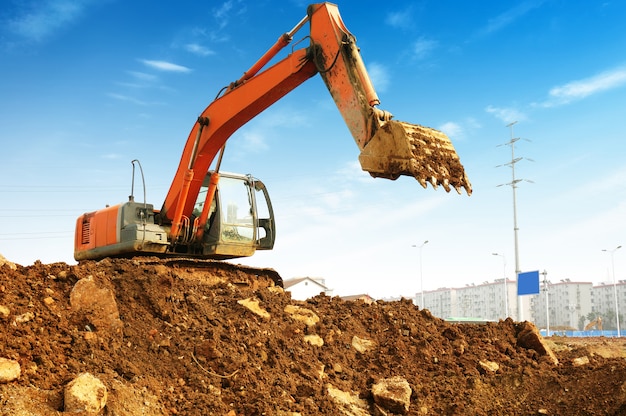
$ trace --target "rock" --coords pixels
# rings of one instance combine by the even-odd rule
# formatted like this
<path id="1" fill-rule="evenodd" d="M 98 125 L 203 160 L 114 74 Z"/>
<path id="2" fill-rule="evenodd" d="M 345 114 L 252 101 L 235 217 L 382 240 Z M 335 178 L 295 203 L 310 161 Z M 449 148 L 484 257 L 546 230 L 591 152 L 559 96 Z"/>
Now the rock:
<path id="1" fill-rule="evenodd" d="M 14 325 L 28 322 L 35 318 L 35 314 L 32 312 L 27 312 L 19 315 L 14 318 L 13 323 Z"/>
<path id="2" fill-rule="evenodd" d="M 320 336 L 316 335 L 305 335 L 304 337 L 304 341 L 312 345 L 320 347 L 324 345 L 324 341 Z"/>
<path id="3" fill-rule="evenodd" d="M 10 315 L 10 310 L 8 307 L 4 305 L 0 305 L 0 319 L 7 319 Z"/>
<path id="4" fill-rule="evenodd" d="M 339 413 L 348 416 L 370 416 L 367 401 L 362 399 L 355 393 L 345 392 L 336 388 L 329 383 L 326 388 L 328 394 L 339 410 Z"/>
<path id="5" fill-rule="evenodd" d="M 5 383 L 10 382 L 20 377 L 21 373 L 21 369 L 20 365 L 17 361 L 5 358 L 0 358 L 0 383 Z"/>
<path id="6" fill-rule="evenodd" d="M 367 352 L 367 351 L 372 349 L 375 348 L 376 343 L 370 340 L 364 339 L 363 339 L 357 336 L 353 336 L 351 344 L 353 348 L 355 348 L 358 352 L 363 353 Z"/>
<path id="7" fill-rule="evenodd" d="M 555 365 L 558 364 L 558 360 L 553 352 L 544 340 L 535 325 L 529 322 L 523 322 L 517 336 L 517 341 L 518 345 L 524 348 L 534 350 L 540 355 L 548 357 Z"/>
<path id="8" fill-rule="evenodd" d="M 284 312 L 290 315 L 292 319 L 305 323 L 309 327 L 316 325 L 319 321 L 319 317 L 312 311 L 308 309 L 295 305 L 288 305 L 284 307 Z"/>
<path id="9" fill-rule="evenodd" d="M 588 357 L 586 356 L 582 356 L 584 357 L 579 357 L 572 360 L 572 364 L 575 366 L 580 366 L 584 365 L 589 364 L 590 361 Z"/>
<path id="10" fill-rule="evenodd" d="M 245 307 L 257 315 L 263 318 L 270 319 L 270 314 L 264 309 L 259 306 L 259 301 L 251 298 L 246 298 L 248 299 L 243 299 L 238 301 L 237 303 Z"/>
<path id="11" fill-rule="evenodd" d="M 108 393 L 106 387 L 99 379 L 88 373 L 82 373 L 68 384 L 65 389 L 64 394 L 65 412 L 74 412 L 72 413 L 84 412 L 90 415 L 98 414 L 106 405 Z"/>
<path id="12" fill-rule="evenodd" d="M 486 372 L 490 372 L 494 373 L 498 371 L 499 367 L 499 364 L 495 362 L 491 361 L 484 361 L 480 360 L 479 363 L 480 367 Z"/>
<path id="13" fill-rule="evenodd" d="M 394 414 L 407 414 L 410 406 L 410 399 L 412 392 L 412 390 L 408 382 L 402 377 L 398 376 L 381 380 L 372 386 L 372 394 L 377 405 L 385 410 Z"/>
<path id="14" fill-rule="evenodd" d="M 91 330 L 111 330 L 115 332 L 120 331 L 123 325 L 119 317 L 119 313 L 114 293 L 108 288 L 101 287 L 94 281 L 93 276 L 89 276 L 78 281 L 74 286 L 70 294 L 70 304 L 73 310 L 78 313 L 83 314 L 90 324 Z"/>
<path id="15" fill-rule="evenodd" d="M 0 267 L 4 265 L 7 265 L 10 269 L 15 270 L 17 269 L 17 265 L 15 263 L 11 262 L 5 258 L 5 257 L 0 254 Z"/>

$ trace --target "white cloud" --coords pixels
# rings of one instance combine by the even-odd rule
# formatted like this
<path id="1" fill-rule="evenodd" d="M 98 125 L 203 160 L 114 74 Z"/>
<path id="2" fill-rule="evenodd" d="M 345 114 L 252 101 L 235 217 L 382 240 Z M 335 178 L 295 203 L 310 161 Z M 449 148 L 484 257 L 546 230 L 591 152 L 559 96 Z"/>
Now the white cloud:
<path id="1" fill-rule="evenodd" d="M 413 43 L 412 48 L 412 56 L 417 59 L 420 60 L 427 58 L 431 51 L 435 49 L 438 45 L 438 42 L 434 40 L 425 38 L 426 37 L 422 37 Z"/>
<path id="2" fill-rule="evenodd" d="M 585 79 L 570 82 L 560 86 L 553 87 L 549 92 L 549 98 L 537 106 L 544 107 L 553 107 L 570 103 L 574 101 L 582 99 L 597 93 L 617 88 L 626 84 L 626 67 L 609 70 Z"/>
<path id="3" fill-rule="evenodd" d="M 4 21 L 5 27 L 12 33 L 30 41 L 39 42 L 50 36 L 55 32 L 70 24 L 80 18 L 87 7 L 95 1 L 92 0 L 47 0 L 36 2 L 33 1 L 26 4 L 17 15 Z"/>
<path id="4" fill-rule="evenodd" d="M 475 130 L 480 128 L 482 126 L 475 119 L 471 118 L 466 118 L 465 120 L 458 122 L 454 122 L 450 121 L 443 124 L 438 127 L 438 130 L 442 131 L 449 137 L 456 140 L 462 140 L 466 138 L 468 134 Z"/>
<path id="5" fill-rule="evenodd" d="M 541 6 L 544 0 L 531 0 L 529 1 L 525 1 L 489 20 L 487 24 L 483 29 L 479 31 L 479 35 L 482 36 L 488 35 L 496 32 L 508 26 L 525 15 L 530 11 Z"/>
<path id="6" fill-rule="evenodd" d="M 348 183 L 358 182 L 360 183 L 371 184 L 372 179 L 371 175 L 363 170 L 358 160 L 354 160 L 346 163 L 343 167 L 338 170 L 336 176 L 344 180 Z"/>
<path id="7" fill-rule="evenodd" d="M 213 9 L 214 16 L 218 23 L 218 29 L 221 29 L 228 25 L 229 22 L 232 15 L 240 15 L 246 12 L 246 8 L 240 0 L 228 0 L 223 3 L 217 8 Z"/>
<path id="8" fill-rule="evenodd" d="M 512 108 L 505 108 L 495 107 L 490 105 L 484 110 L 488 113 L 492 114 L 499 119 L 506 123 L 510 123 L 516 121 L 523 121 L 527 119 L 526 115 L 519 110 Z"/>
<path id="9" fill-rule="evenodd" d="M 439 127 L 439 130 L 443 131 L 448 137 L 452 137 L 457 138 L 464 136 L 464 132 L 462 127 L 457 123 L 453 122 L 447 122 L 445 123 Z"/>
<path id="10" fill-rule="evenodd" d="M 152 82 L 157 80 L 158 78 L 156 75 L 143 72 L 135 71 L 126 71 L 136 79 L 141 81 Z"/>
<path id="11" fill-rule="evenodd" d="M 113 93 L 109 93 L 106 95 L 117 100 L 129 102 L 137 105 L 144 106 L 150 105 L 150 103 L 137 99 L 133 97 L 121 94 Z"/>
<path id="12" fill-rule="evenodd" d="M 243 142 L 242 147 L 246 149 L 246 151 L 253 152 L 264 150 L 268 149 L 268 146 L 266 138 L 263 134 L 249 130 L 245 130 L 241 135 Z"/>
<path id="13" fill-rule="evenodd" d="M 187 67 L 169 62 L 165 61 L 155 60 L 148 60 L 142 59 L 139 61 L 147 66 L 161 71 L 186 73 L 191 72 L 191 69 Z"/>
<path id="14" fill-rule="evenodd" d="M 196 43 L 189 43 L 184 46 L 185 50 L 196 55 L 202 56 L 206 56 L 215 54 L 215 52 L 211 50 L 210 49 Z"/>
<path id="15" fill-rule="evenodd" d="M 403 28 L 404 29 L 412 27 L 413 21 L 411 14 L 411 8 L 403 11 L 393 12 L 388 13 L 385 19 L 385 23 L 393 27 Z"/>

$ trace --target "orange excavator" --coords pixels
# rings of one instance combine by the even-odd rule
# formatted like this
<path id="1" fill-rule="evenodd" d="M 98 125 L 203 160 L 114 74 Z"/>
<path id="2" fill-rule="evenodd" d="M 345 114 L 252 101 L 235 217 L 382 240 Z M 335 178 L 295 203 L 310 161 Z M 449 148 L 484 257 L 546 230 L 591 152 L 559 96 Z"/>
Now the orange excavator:
<path id="1" fill-rule="evenodd" d="M 360 151 L 359 160 L 363 169 L 374 176 L 396 180 L 400 175 L 414 176 L 424 188 L 429 184 L 471 194 L 471 187 L 454 147 L 446 135 L 434 129 L 393 120 L 389 113 L 377 108 L 380 103 L 359 52 L 355 38 L 345 27 L 336 5 L 329 3 L 309 5 L 305 17 L 290 31 L 280 36 L 277 42 L 239 79 L 223 89 L 198 118 L 190 133 L 172 183 L 160 211 L 144 201 L 136 202 L 132 193 L 127 202 L 81 215 L 76 222 L 74 258 L 78 261 L 111 257 L 156 256 L 170 258 L 225 259 L 250 256 L 257 250 L 273 249 L 275 235 L 275 224 L 270 200 L 264 184 L 252 176 L 219 173 L 227 139 L 239 128 L 308 79 L 318 74 L 322 77 Z M 309 23 L 309 46 L 294 50 L 283 59 L 263 70 L 279 51 L 289 44 L 296 33 Z M 135 164 L 133 160 L 133 190 Z"/>
<path id="2" fill-rule="evenodd" d="M 593 330 L 594 328 L 600 331 L 604 330 L 603 329 L 602 317 L 601 316 L 597 316 L 594 320 L 590 321 L 584 328 L 585 331 Z"/>

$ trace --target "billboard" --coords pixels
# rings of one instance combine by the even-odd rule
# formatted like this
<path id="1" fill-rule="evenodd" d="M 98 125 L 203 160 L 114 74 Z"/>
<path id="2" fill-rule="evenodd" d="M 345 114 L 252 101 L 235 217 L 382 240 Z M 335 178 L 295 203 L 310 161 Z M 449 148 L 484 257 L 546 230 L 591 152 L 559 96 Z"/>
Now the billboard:
<path id="1" fill-rule="evenodd" d="M 532 295 L 539 294 L 540 290 L 539 271 L 522 272 L 518 274 L 518 296 L 527 295 Z"/>

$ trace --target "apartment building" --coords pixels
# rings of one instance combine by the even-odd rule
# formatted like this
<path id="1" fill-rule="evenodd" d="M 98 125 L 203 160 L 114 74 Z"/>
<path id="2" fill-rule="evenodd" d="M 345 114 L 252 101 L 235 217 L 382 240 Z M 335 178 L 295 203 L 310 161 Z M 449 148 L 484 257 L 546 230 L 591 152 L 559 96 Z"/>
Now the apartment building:
<path id="1" fill-rule="evenodd" d="M 558 327 L 578 329 L 583 329 L 587 315 L 593 311 L 592 295 L 594 290 L 592 282 L 571 282 L 569 278 L 556 283 L 551 283 L 547 285 L 548 290 L 546 295 L 546 287 L 545 282 L 542 286 L 541 294 L 531 297 L 531 311 L 532 321 L 540 328 L 546 328 L 548 324 L 552 327 Z"/>
<path id="2" fill-rule="evenodd" d="M 428 309 L 433 315 L 443 318 L 457 317 L 474 318 L 497 321 L 508 316 L 516 317 L 518 309 L 516 294 L 516 282 L 511 280 L 497 279 L 493 282 L 484 282 L 478 285 L 471 284 L 461 288 L 442 288 L 424 292 L 424 303 L 423 308 Z M 414 299 L 415 303 L 422 308 L 419 304 L 421 300 L 421 293 L 417 293 Z"/>
<path id="3" fill-rule="evenodd" d="M 415 294 L 414 301 L 421 308 L 429 309 L 433 315 L 442 318 L 470 318 L 495 321 L 509 317 L 518 320 L 518 308 L 521 304 L 523 320 L 531 321 L 540 328 L 546 328 L 547 324 L 552 328 L 559 327 L 563 328 L 582 329 L 588 321 L 587 316 L 593 312 L 607 318 L 615 319 L 615 293 L 617 289 L 619 311 L 622 317 L 626 316 L 626 280 L 619 281 L 616 285 L 605 283 L 595 285 L 591 282 L 573 282 L 567 279 L 547 284 L 548 292 L 546 297 L 546 285 L 542 282 L 540 295 L 522 296 L 519 303 L 517 293 L 517 281 L 497 279 L 491 283 L 486 281 L 481 284 L 469 284 L 464 287 L 454 288 L 442 288 L 423 292 L 424 306 L 419 305 L 422 297 L 421 291 Z M 626 321 L 621 325 L 626 329 Z M 609 325 L 615 325 L 612 321 Z"/>

